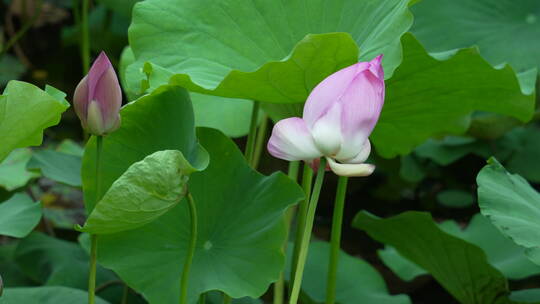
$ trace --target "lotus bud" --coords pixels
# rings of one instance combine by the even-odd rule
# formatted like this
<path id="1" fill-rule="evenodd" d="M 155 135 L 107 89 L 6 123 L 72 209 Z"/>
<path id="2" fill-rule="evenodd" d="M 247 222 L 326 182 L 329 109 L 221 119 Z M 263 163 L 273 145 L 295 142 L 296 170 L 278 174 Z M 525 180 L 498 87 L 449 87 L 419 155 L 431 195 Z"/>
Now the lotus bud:
<path id="1" fill-rule="evenodd" d="M 329 76 L 316 86 L 309 96 L 305 104 L 302 118 L 294 117 L 281 120 L 275 125 L 270 139 L 268 143 L 268 151 L 275 157 L 290 161 L 303 160 L 310 164 L 317 165 L 320 157 L 326 157 L 331 170 L 339 176 L 369 176 L 375 169 L 374 165 L 364 163 L 370 155 L 371 146 L 368 138 L 377 123 L 384 101 L 385 94 L 384 73 L 381 63 L 382 54 L 368 62 L 360 62 L 340 70 Z"/>
<path id="2" fill-rule="evenodd" d="M 117 76 L 111 63 L 105 53 L 103 51 L 94 62 L 88 73 L 80 82 L 76 88 L 73 99 L 75 111 L 81 122 L 84 129 L 91 134 L 100 136 L 105 135 L 114 131 L 120 127 L 120 115 L 119 113 L 122 102 L 122 93 Z"/>

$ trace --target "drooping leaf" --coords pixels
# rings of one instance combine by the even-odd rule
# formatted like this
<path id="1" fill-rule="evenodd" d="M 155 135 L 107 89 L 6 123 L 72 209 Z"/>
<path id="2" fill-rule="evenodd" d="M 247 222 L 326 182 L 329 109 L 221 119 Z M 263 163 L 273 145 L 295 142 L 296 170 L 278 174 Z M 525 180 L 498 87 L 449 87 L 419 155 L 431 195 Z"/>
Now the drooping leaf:
<path id="1" fill-rule="evenodd" d="M 401 156 L 401 162 L 399 171 L 400 177 L 409 182 L 417 183 L 424 179 L 428 171 L 428 169 L 424 166 L 423 161 L 419 158 L 412 154 Z"/>
<path id="2" fill-rule="evenodd" d="M 507 66 L 502 69 L 496 70 L 480 57 L 476 49 L 462 49 L 449 59 L 441 61 L 429 56 L 412 35 L 405 35 L 402 40 L 404 50 L 403 61 L 390 80 L 386 82 L 386 98 L 380 119 L 371 137 L 377 152 L 384 157 L 391 157 L 401 154 L 407 154 L 416 146 L 433 136 L 444 134 L 463 134 L 469 126 L 471 112 L 480 110 L 508 115 L 524 121 L 531 119 L 534 112 L 534 95 L 523 95 L 513 69 Z"/>
<path id="3" fill-rule="evenodd" d="M 422 1 L 411 8 L 416 18 L 412 31 L 430 52 L 442 52 L 459 48 L 477 46 L 483 56 L 493 65 L 508 63 L 520 73 L 524 73 L 534 68 L 540 69 L 540 56 L 538 52 L 540 43 L 537 38 L 540 33 L 540 24 L 539 20 L 540 2 L 533 0 L 525 0 L 517 2 L 509 0 L 481 0 L 475 1 L 459 0 L 453 1 L 437 0 Z M 525 78 L 529 78 L 525 86 L 527 90 L 534 89 L 534 81 L 537 71 L 532 71 L 531 75 L 525 75 Z"/>
<path id="4" fill-rule="evenodd" d="M 514 147 L 515 149 L 508 160 L 506 160 L 506 166 L 509 170 L 522 176 L 528 180 L 536 183 L 540 182 L 540 164 L 537 160 L 540 153 L 540 127 L 533 125 L 531 125 L 524 128 L 518 128 L 514 130 L 508 136 L 516 135 L 518 142 Z"/>
<path id="5" fill-rule="evenodd" d="M 495 140 L 503 137 L 506 133 L 519 126 L 524 125 L 521 121 L 515 118 L 494 113 L 490 113 L 480 111 L 473 113 L 470 127 L 467 133 L 469 135 L 479 139 L 491 140 Z"/>
<path id="6" fill-rule="evenodd" d="M 11 191 L 24 186 L 33 178 L 39 176 L 38 173 L 27 171 L 26 166 L 32 156 L 32 151 L 27 148 L 20 148 L 12 151 L 4 160 L 0 162 L 0 186 L 6 190 Z"/>
<path id="7" fill-rule="evenodd" d="M 426 270 L 451 294 L 461 303 L 479 304 L 486 303 L 510 303 L 507 297 L 509 293 L 507 281 L 502 274 L 488 263 L 486 256 L 479 247 L 444 232 L 435 224 L 429 213 L 415 212 L 407 212 L 385 219 L 380 219 L 363 212 L 358 214 L 353 223 L 354 227 L 364 230 L 373 238 L 381 242 L 396 248 L 400 254 Z"/>
<path id="8" fill-rule="evenodd" d="M 438 225 L 445 232 L 462 239 L 481 248 L 487 256 L 489 263 L 503 273 L 506 278 L 518 280 L 526 278 L 540 273 L 540 267 L 529 261 L 525 255 L 523 248 L 515 244 L 501 233 L 481 214 L 476 214 L 465 229 L 460 228 L 456 222 L 452 221 L 446 221 Z M 405 280 L 410 280 L 421 274 L 426 274 L 425 270 L 403 257 L 393 247 L 388 247 L 383 250 L 379 251 L 379 255 L 387 266 L 391 268 L 399 277 Z"/>
<path id="9" fill-rule="evenodd" d="M 193 113 L 188 94 L 184 89 L 177 87 L 165 86 L 123 107 L 121 111 L 122 119 L 122 125 L 118 130 L 103 139 L 103 151 L 100 178 L 103 186 L 102 190 L 104 194 L 110 187 L 133 163 L 140 161 L 152 153 L 163 150 L 180 150 L 186 159 L 193 167 L 198 168 L 207 161 L 206 155 L 197 143 L 193 118 Z M 82 172 L 84 195 L 87 213 L 89 214 L 96 203 L 95 172 L 95 155 L 96 145 L 95 138 L 91 138 L 85 149 Z"/>
<path id="10" fill-rule="evenodd" d="M 410 281 L 421 275 L 429 273 L 421 267 L 404 257 L 393 247 L 387 246 L 383 249 L 377 251 L 378 255 L 385 265 L 391 269 L 399 278 L 405 281 Z"/>
<path id="11" fill-rule="evenodd" d="M 44 129 L 57 124 L 60 120 L 61 114 L 69 107 L 69 103 L 64 100 L 61 92 L 51 87 L 47 87 L 45 91 L 41 90 L 32 84 L 18 81 L 10 81 L 0 97 L 0 136 L 2 140 L 0 147 L 0 161 L 4 159 L 13 149 L 38 145 L 42 143 L 42 133 Z"/>
<path id="12" fill-rule="evenodd" d="M 457 189 L 448 189 L 442 191 L 437 194 L 437 200 L 440 204 L 450 208 L 462 208 L 471 206 L 474 202 L 474 198 L 472 194 L 468 191 L 461 190 Z"/>
<path id="13" fill-rule="evenodd" d="M 521 290 L 513 291 L 510 296 L 510 299 L 516 302 L 523 303 L 540 303 L 540 288 L 533 288 L 529 289 L 525 289 Z"/>
<path id="14" fill-rule="evenodd" d="M 447 136 L 440 140 L 430 139 L 414 149 L 414 153 L 416 157 L 424 158 L 432 161 L 441 166 L 447 166 L 468 155 L 475 155 L 484 158 L 488 158 L 493 155 L 498 159 L 505 162 L 516 163 L 515 170 L 523 174 L 526 173 L 528 178 L 536 176 L 535 163 L 531 162 L 525 165 L 527 158 L 534 156 L 535 146 L 535 126 L 530 126 L 526 128 L 518 127 L 506 133 L 500 138 L 488 140 L 469 137 Z"/>
<path id="15" fill-rule="evenodd" d="M 35 172 L 39 172 L 44 176 L 58 182 L 68 185 L 76 187 L 82 186 L 81 175 L 81 167 L 82 161 L 80 156 L 59 152 L 52 150 L 41 150 L 33 152 L 31 160 L 27 163 L 27 168 Z"/>
<path id="16" fill-rule="evenodd" d="M 65 139 L 57 146 L 56 151 L 67 154 L 78 156 L 79 156 L 81 159 L 84 153 L 84 149 L 79 144 L 74 141 L 70 139 Z"/>
<path id="17" fill-rule="evenodd" d="M 334 0 L 285 1 L 271 2 L 260 0 L 249 0 L 159 1 L 151 0 L 138 3 L 133 10 L 133 22 L 130 28 L 129 37 L 137 62 L 127 69 L 139 70 L 147 60 L 176 74 L 173 81 L 193 91 L 228 97 L 241 98 L 278 103 L 303 102 L 312 88 L 329 74 L 358 60 L 358 50 L 355 43 L 362 49 L 362 60 L 371 59 L 382 53 L 386 54 L 383 63 L 388 77 L 400 62 L 400 36 L 407 31 L 412 22 L 412 16 L 408 10 L 409 0 L 374 1 Z M 139 83 L 142 75 L 133 81 Z M 334 32 L 344 32 L 350 35 L 340 34 Z M 326 35 L 308 35 L 331 33 Z"/>
<path id="18" fill-rule="evenodd" d="M 249 131 L 253 102 L 247 100 L 214 96 L 195 93 L 191 93 L 195 117 L 195 122 L 196 126 L 214 128 L 219 130 L 231 137 L 241 137 L 247 135 Z M 259 117 L 263 116 L 259 114 Z"/>
<path id="19" fill-rule="evenodd" d="M 192 175 L 188 186 L 197 206 L 198 222 L 198 240 L 189 282 L 189 302 L 194 304 L 200 293 L 211 290 L 222 290 L 234 298 L 249 296 L 255 298 L 261 296 L 273 281 L 277 280 L 285 262 L 281 246 L 287 237 L 283 217 L 288 207 L 301 199 L 303 194 L 299 186 L 280 173 L 264 176 L 251 169 L 234 143 L 216 130 L 200 129 L 199 136 L 202 145 L 209 151 L 211 161 L 207 169 Z M 187 203 L 180 203 L 158 220 L 137 229 L 121 233 L 101 236 L 98 240 L 98 255 L 100 263 L 113 270 L 134 289 L 142 294 L 149 302 L 166 304 L 178 302 L 180 276 L 190 236 L 190 221 Z M 151 145 L 157 139 L 145 136 L 144 141 Z M 141 123 L 149 118 L 143 115 Z"/>
<path id="20" fill-rule="evenodd" d="M 41 202 L 33 202 L 29 195 L 18 193 L 7 201 L 0 203 L 0 235 L 5 235 L 18 238 L 24 237 L 30 233 L 40 221 L 42 213 Z"/>
<path id="21" fill-rule="evenodd" d="M 32 303 L 47 304 L 70 303 L 86 303 L 88 298 L 87 292 L 82 290 L 61 286 L 44 286 L 40 287 L 26 287 L 6 288 L 1 298 L 2 304 L 11 304 Z M 106 304 L 110 303 L 96 296 L 96 304 Z"/>
<path id="22" fill-rule="evenodd" d="M 48 236 L 39 232 L 35 232 L 20 241 L 15 252 L 15 260 L 17 264 L 25 274 L 36 282 L 43 285 L 54 286 L 66 286 L 86 290 L 88 281 L 89 255 L 76 243 L 66 241 Z M 118 278 L 110 271 L 98 265 L 97 272 L 97 283 L 98 285 L 115 280 Z"/>
<path id="23" fill-rule="evenodd" d="M 527 256 L 536 264 L 540 266 L 540 242 L 537 237 L 540 237 L 540 224 L 537 220 L 537 216 L 540 216 L 540 196 L 528 183 L 525 179 L 518 175 L 508 173 L 505 169 L 496 159 L 493 158 L 488 161 L 488 165 L 483 168 L 477 176 L 478 190 L 478 200 L 482 214 L 489 218 L 494 225 L 506 236 L 513 240 L 515 243 L 525 248 Z"/>
<path id="24" fill-rule="evenodd" d="M 133 7 L 136 3 L 142 1 L 140 0 L 97 0 L 104 5 L 108 8 L 118 13 L 127 18 L 131 18 L 131 15 Z"/>
<path id="25" fill-rule="evenodd" d="M 157 151 L 130 166 L 123 175 L 113 183 L 110 188 L 91 213 L 81 231 L 93 234 L 109 234 L 134 229 L 149 223 L 161 216 L 179 203 L 185 195 L 187 190 L 187 183 L 190 174 L 206 167 L 207 163 L 202 164 L 202 168 L 193 168 L 184 157 L 180 151 L 174 150 Z"/>
<path id="26" fill-rule="evenodd" d="M 470 153 L 487 154 L 489 155 L 491 151 L 487 145 L 483 145 L 477 142 L 475 138 L 451 136 L 447 136 L 441 140 L 430 139 L 415 149 L 415 153 L 419 156 L 432 160 L 438 164 L 444 166 L 446 166 L 454 162 Z"/>
<path id="27" fill-rule="evenodd" d="M 390 295 L 382 276 L 368 263 L 360 259 L 351 256 L 340 250 L 337 273 L 336 290 L 336 303 L 341 304 L 366 302 L 364 303 L 396 304 L 407 304 L 412 303 L 407 295 Z M 309 255 L 306 263 L 302 285 L 302 291 L 309 300 L 308 303 L 325 303 L 328 265 L 330 248 L 329 243 L 317 241 L 310 244 Z M 290 275 L 290 263 L 292 259 L 293 246 L 291 244 L 287 247 L 288 251 L 288 262 L 285 273 Z"/>
<path id="28" fill-rule="evenodd" d="M 130 21 L 129 16 L 110 12 L 105 5 L 97 4 L 89 11 L 88 18 L 89 35 L 92 42 L 90 45 L 91 50 L 96 53 L 104 51 L 108 54 L 119 54 L 127 43 L 127 39 L 126 35 Z M 62 28 L 62 41 L 64 46 L 76 46 L 79 42 L 79 38 L 82 34 L 80 29 L 77 25 L 69 26 L 64 25 Z M 124 9 L 128 10 L 132 0 L 121 0 L 124 5 Z"/>
<path id="29" fill-rule="evenodd" d="M 206 293 L 206 302 L 212 304 L 220 304 L 224 302 L 223 295 L 223 293 L 215 291 L 211 291 Z M 233 299 L 232 298 L 232 303 L 235 304 L 265 304 L 259 299 L 255 299 L 247 297 L 243 297 L 245 298 Z"/>
<path id="30" fill-rule="evenodd" d="M 15 262 L 14 254 L 16 248 L 18 244 L 18 241 L 11 241 L 13 242 L 6 243 L 0 246 L 0 275 L 2 276 L 4 288 L 11 287 L 25 286 L 29 286 L 33 284 L 32 280 L 24 274 L 20 268 Z"/>
<path id="31" fill-rule="evenodd" d="M 18 60 L 14 57 L 9 54 L 4 54 L 0 59 L 0 70 L 2 71 L 0 74 L 0 86 L 3 86 L 9 82 L 10 80 L 17 79 L 22 76 L 26 69 L 24 65 Z M 0 46 L 1 48 L 1 43 Z"/>

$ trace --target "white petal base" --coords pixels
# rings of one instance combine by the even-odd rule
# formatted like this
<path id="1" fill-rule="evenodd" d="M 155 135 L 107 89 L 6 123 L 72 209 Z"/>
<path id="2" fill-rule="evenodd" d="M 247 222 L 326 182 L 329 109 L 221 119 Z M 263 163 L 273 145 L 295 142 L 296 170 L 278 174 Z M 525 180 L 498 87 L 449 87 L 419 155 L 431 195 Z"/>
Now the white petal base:
<path id="1" fill-rule="evenodd" d="M 375 166 L 371 164 L 344 164 L 338 163 L 331 158 L 327 158 L 328 163 L 331 169 L 336 175 L 350 177 L 359 177 L 368 176 L 372 174 L 375 170 Z"/>

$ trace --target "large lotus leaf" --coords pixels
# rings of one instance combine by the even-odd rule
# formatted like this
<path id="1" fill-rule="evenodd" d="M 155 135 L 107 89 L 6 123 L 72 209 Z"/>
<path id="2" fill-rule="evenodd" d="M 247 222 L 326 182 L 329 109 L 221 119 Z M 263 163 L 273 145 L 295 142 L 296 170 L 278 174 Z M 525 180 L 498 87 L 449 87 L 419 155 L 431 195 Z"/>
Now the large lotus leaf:
<path id="1" fill-rule="evenodd" d="M 40 221 L 42 213 L 41 203 L 32 201 L 32 200 L 27 194 L 17 193 L 7 201 L 0 203 L 0 235 L 5 235 L 18 238 L 24 237 L 30 233 Z"/>
<path id="2" fill-rule="evenodd" d="M 278 103 L 303 102 L 314 85 L 333 72 L 358 60 L 356 43 L 362 50 L 361 60 L 371 59 L 382 53 L 386 54 L 383 63 L 388 77 L 400 62 L 400 36 L 409 29 L 413 18 L 408 9 L 409 0 L 391 0 L 387 1 L 371 0 L 280 0 L 276 1 L 256 0 L 207 0 L 199 1 L 181 0 L 147 0 L 136 5 L 133 12 L 133 21 L 129 31 L 129 40 L 138 61 L 127 69 L 140 69 L 145 62 L 149 61 L 176 73 L 174 81 L 190 90 L 216 95 Z M 335 33 L 348 32 L 349 37 L 342 34 L 306 36 L 310 34 Z"/>
<path id="3" fill-rule="evenodd" d="M 533 95 L 523 95 L 514 72 L 509 66 L 498 70 L 490 66 L 478 53 L 476 49 L 463 49 L 447 60 L 438 60 L 430 56 L 412 35 L 405 35 L 402 40 L 404 49 L 403 62 L 396 70 L 393 77 L 386 82 L 386 98 L 380 119 L 372 135 L 372 141 L 377 151 L 385 158 L 409 153 L 413 147 L 422 143 L 428 138 L 443 134 L 462 134 L 469 128 L 471 112 L 480 110 L 508 115 L 526 121 L 533 117 L 535 100 Z"/>
<path id="4" fill-rule="evenodd" d="M 77 187 L 82 187 L 81 176 L 81 165 L 82 161 L 80 156 L 75 155 L 52 150 L 41 150 L 39 151 L 34 151 L 30 160 L 27 165 L 27 168 L 33 171 L 40 172 L 44 176 L 58 182 Z"/>
<path id="5" fill-rule="evenodd" d="M 478 190 L 478 199 L 482 214 L 489 218 L 494 225 L 506 236 L 513 240 L 515 243 L 525 248 L 527 256 L 535 263 L 540 265 L 540 242 L 538 238 L 540 235 L 540 222 L 537 220 L 540 215 L 540 195 L 528 183 L 525 179 L 518 175 L 508 173 L 502 165 L 496 160 L 492 158 L 488 161 L 488 165 L 483 168 L 477 176 Z"/>
<path id="6" fill-rule="evenodd" d="M 103 187 L 102 192 L 106 193 L 110 186 L 134 163 L 140 161 L 154 152 L 165 150 L 177 150 L 181 152 L 188 162 L 196 168 L 200 168 L 202 164 L 208 161 L 207 154 L 197 143 L 195 131 L 192 107 L 187 92 L 182 88 L 171 86 L 163 86 L 150 94 L 146 95 L 127 105 L 121 110 L 122 122 L 120 129 L 103 138 L 103 150 L 101 161 L 100 177 Z M 82 175 L 85 203 L 89 215 L 96 202 L 95 176 L 96 144 L 94 137 L 87 144 L 83 160 Z"/>
<path id="7" fill-rule="evenodd" d="M 313 88 L 327 76 L 340 69 L 358 62 L 358 49 L 352 37 L 347 33 L 330 33 L 328 34 L 308 35 L 297 44 L 290 56 L 282 61 L 266 63 L 254 72 L 246 72 L 234 70 L 223 80 L 215 90 L 201 89 L 189 87 L 190 79 L 184 74 L 178 74 L 171 77 L 170 83 L 187 87 L 192 90 L 208 94 L 219 95 L 278 103 L 299 103 L 304 102 Z"/>
<path id="8" fill-rule="evenodd" d="M 25 185 L 33 178 L 40 175 L 37 173 L 28 171 L 26 167 L 32 156 L 32 152 L 28 147 L 14 150 L 2 161 L 0 161 L 0 186 L 8 191 L 12 191 Z"/>
<path id="9" fill-rule="evenodd" d="M 2 161 L 10 152 L 16 148 L 31 146 L 40 145 L 42 141 L 42 133 L 44 129 L 57 124 L 60 120 L 62 113 L 69 107 L 69 103 L 63 99 L 65 94 L 49 86 L 44 91 L 33 85 L 28 83 L 17 81 L 10 81 L 0 97 L 0 135 L 2 142 L 0 146 L 0 161 Z"/>
<path id="10" fill-rule="evenodd" d="M 211 290 L 222 290 L 234 298 L 249 296 L 255 298 L 261 296 L 273 281 L 277 280 L 285 262 L 282 246 L 286 238 L 284 214 L 288 207 L 300 200 L 303 196 L 301 188 L 281 173 L 264 176 L 251 169 L 234 143 L 217 130 L 201 129 L 198 137 L 212 158 L 207 170 L 192 174 L 188 186 L 197 206 L 198 220 L 198 240 L 189 281 L 189 303 L 195 303 L 200 293 Z M 135 290 L 139 292 L 151 303 L 177 303 L 179 298 L 179 284 L 190 235 L 190 221 L 187 203 L 183 202 L 155 221 L 138 229 L 120 233 L 100 236 L 98 240 L 98 256 L 101 264 L 113 270 Z"/>
<path id="11" fill-rule="evenodd" d="M 407 295 L 390 295 L 383 278 L 370 264 L 362 260 L 349 255 L 343 251 L 340 251 L 338 264 L 336 286 L 336 303 L 340 304 L 355 303 L 406 304 L 412 303 Z M 302 289 L 303 295 L 309 299 L 308 303 L 325 303 L 328 265 L 330 248 L 329 243 L 317 241 L 310 244 L 309 253 L 304 272 L 304 278 L 302 282 Z M 285 273 L 290 275 L 290 263 L 292 259 L 293 246 L 291 244 L 287 247 L 288 251 L 288 262 Z"/>
<path id="12" fill-rule="evenodd" d="M 452 1 L 442 0 L 422 1 L 411 9 L 416 17 L 412 31 L 430 52 L 440 52 L 465 47 L 478 46 L 481 55 L 494 65 L 509 63 L 518 72 L 522 73 L 533 68 L 540 69 L 540 42 L 537 38 L 540 34 L 540 2 L 533 0 L 514 1 L 510 0 L 456 0 Z M 534 88 L 535 70 L 527 77 L 533 81 L 525 86 Z"/>
<path id="13" fill-rule="evenodd" d="M 43 286 L 41 287 L 26 287 L 6 288 L 1 298 L 2 304 L 12 304 L 31 303 L 48 304 L 71 303 L 87 303 L 88 295 L 86 291 L 62 286 Z M 108 302 L 96 296 L 95 303 L 98 304 L 108 304 Z"/>
<path id="14" fill-rule="evenodd" d="M 431 216 L 427 213 L 409 211 L 386 219 L 380 219 L 366 213 L 362 212 L 357 215 L 353 223 L 354 227 L 364 230 L 373 238 L 381 242 L 394 247 L 405 257 L 426 270 L 451 294 L 461 303 L 473 304 L 494 303 L 509 303 L 507 296 L 509 294 L 508 283 L 502 274 L 488 263 L 485 253 L 477 246 L 442 231 L 434 222 Z"/>
<path id="15" fill-rule="evenodd" d="M 208 95 L 196 93 L 190 93 L 195 119 L 195 125 L 201 127 L 209 127 L 217 129 L 232 137 L 240 137 L 246 135 L 249 131 L 253 101 Z M 167 83 L 172 73 L 162 68 L 150 65 L 153 69 L 144 73 L 138 70 L 129 69 L 129 73 L 146 74 L 147 79 L 143 81 L 144 85 L 142 87 L 140 82 L 128 82 L 128 78 L 133 79 L 137 79 L 137 77 L 130 77 L 126 76 L 126 68 L 136 60 L 130 47 L 126 47 L 122 53 L 120 63 L 120 78 L 125 91 L 129 99 L 134 99 L 144 93 L 150 92 L 162 83 Z"/>
<path id="16" fill-rule="evenodd" d="M 105 195 L 97 204 L 89 216 L 84 226 L 79 230 L 93 234 L 108 234 L 137 228 L 153 221 L 177 205 L 185 196 L 187 189 L 187 183 L 190 174 L 198 170 L 190 165 L 180 151 L 174 150 L 157 151 L 140 161 L 135 163 L 128 168 L 125 173 L 116 180 Z M 208 165 L 205 161 L 200 169 L 204 169 Z"/>
<path id="17" fill-rule="evenodd" d="M 86 289 L 88 282 L 88 275 L 89 255 L 76 243 L 66 241 L 48 236 L 38 232 L 34 232 L 27 237 L 19 241 L 15 254 L 15 260 L 17 264 L 25 274 L 36 282 L 43 285 L 56 286 L 64 286 L 82 289 Z M 98 285 L 115 280 L 118 278 L 110 271 L 98 266 L 97 273 L 97 283 Z"/>
<path id="18" fill-rule="evenodd" d="M 438 225 L 441 229 L 448 233 L 480 247 L 486 253 L 489 263 L 502 272 L 508 279 L 522 279 L 540 273 L 540 267 L 529 261 L 525 255 L 522 247 L 516 245 L 502 234 L 481 214 L 477 214 L 472 219 L 466 229 L 461 229 L 457 223 L 453 221 L 446 221 Z M 426 273 L 426 271 L 403 257 L 393 247 L 388 247 L 383 250 L 379 251 L 379 255 L 386 265 L 392 269 L 399 277 L 405 280 L 410 280 L 419 275 Z"/>

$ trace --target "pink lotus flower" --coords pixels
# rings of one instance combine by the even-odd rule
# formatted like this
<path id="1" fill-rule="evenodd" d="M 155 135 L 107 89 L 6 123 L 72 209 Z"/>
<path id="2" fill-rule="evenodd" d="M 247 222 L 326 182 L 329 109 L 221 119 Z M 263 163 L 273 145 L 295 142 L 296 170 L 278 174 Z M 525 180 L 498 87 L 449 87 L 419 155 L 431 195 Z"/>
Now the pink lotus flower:
<path id="1" fill-rule="evenodd" d="M 111 63 L 105 53 L 102 51 L 90 69 L 88 74 L 81 80 L 76 89 L 73 97 L 75 112 L 81 121 L 83 128 L 93 135 L 105 135 L 114 131 L 120 127 L 120 117 L 119 113 L 122 102 L 122 94 L 118 79 Z"/>
<path id="2" fill-rule="evenodd" d="M 382 54 L 369 62 L 360 62 L 336 72 L 325 79 L 313 89 L 306 102 L 303 113 L 303 118 L 294 117 L 279 121 L 274 127 L 268 146 L 269 153 L 278 158 L 291 161 L 298 160 L 303 160 L 313 165 L 317 164 L 320 157 L 326 157 L 331 170 L 340 176 L 369 176 L 376 168 L 370 164 L 365 164 L 371 150 L 371 146 L 368 138 L 378 120 L 384 101 L 385 92 L 384 73 L 381 64 Z"/>

